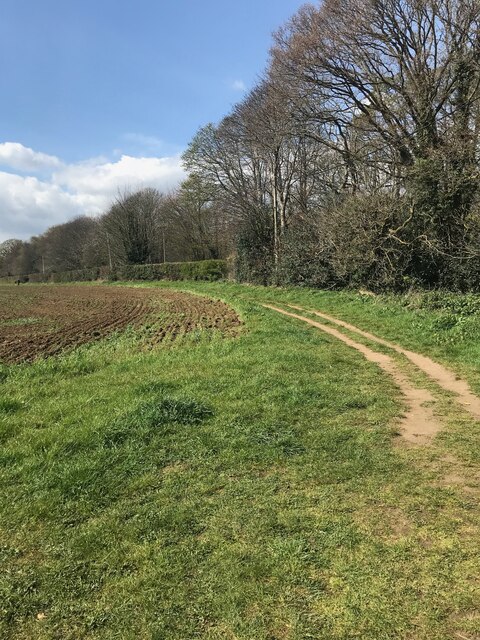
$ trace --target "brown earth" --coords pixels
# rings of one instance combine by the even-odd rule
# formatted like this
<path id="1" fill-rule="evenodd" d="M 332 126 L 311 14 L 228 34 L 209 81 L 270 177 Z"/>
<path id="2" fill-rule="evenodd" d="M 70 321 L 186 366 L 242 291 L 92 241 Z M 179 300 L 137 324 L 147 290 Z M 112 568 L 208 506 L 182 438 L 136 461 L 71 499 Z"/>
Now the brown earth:
<path id="1" fill-rule="evenodd" d="M 173 339 L 180 334 L 203 329 L 215 329 L 225 334 L 233 334 L 241 322 L 234 311 L 222 302 L 186 293 L 169 290 L 148 288 L 92 286 L 31 286 L 19 287 L 0 285 L 0 362 L 13 363 L 32 361 L 40 357 L 50 356 L 71 348 L 103 338 L 117 331 L 122 331 L 129 326 L 143 329 L 148 342 L 153 345 L 167 338 Z"/>

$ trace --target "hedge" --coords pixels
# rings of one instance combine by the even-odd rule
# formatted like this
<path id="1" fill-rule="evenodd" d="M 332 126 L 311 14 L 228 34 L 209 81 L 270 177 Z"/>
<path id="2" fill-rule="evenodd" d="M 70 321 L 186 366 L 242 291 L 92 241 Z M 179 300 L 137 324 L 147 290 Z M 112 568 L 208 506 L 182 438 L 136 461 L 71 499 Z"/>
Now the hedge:
<path id="1" fill-rule="evenodd" d="M 220 260 L 208 260 L 208 261 L 173 263 L 154 264 L 148 265 L 125 265 L 114 269 L 108 274 L 108 279 L 113 280 L 146 280 L 148 281 L 165 279 L 170 280 L 207 280 L 211 281 L 223 279 L 227 277 L 227 265 L 226 261 Z"/>
<path id="2" fill-rule="evenodd" d="M 28 281 L 35 283 L 52 283 L 85 282 L 99 280 L 115 281 L 120 280 L 137 280 L 144 281 L 167 280 L 177 281 L 184 280 L 202 280 L 213 281 L 228 278 L 228 268 L 227 261 L 221 260 L 208 260 L 206 261 L 138 265 L 125 265 L 112 268 L 104 267 L 46 274 L 37 273 L 28 275 Z M 19 279 L 26 279 L 22 276 L 0 277 L 1 282 L 13 283 Z"/>

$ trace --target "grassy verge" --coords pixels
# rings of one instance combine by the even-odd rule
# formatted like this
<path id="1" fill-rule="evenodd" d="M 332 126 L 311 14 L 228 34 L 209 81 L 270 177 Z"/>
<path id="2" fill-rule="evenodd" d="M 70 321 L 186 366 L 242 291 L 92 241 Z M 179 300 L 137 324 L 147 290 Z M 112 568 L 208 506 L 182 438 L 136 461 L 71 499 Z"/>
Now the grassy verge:
<path id="1" fill-rule="evenodd" d="M 218 283 L 199 285 L 195 283 L 182 283 L 182 288 L 236 300 L 241 299 L 260 302 L 290 303 L 324 311 L 408 348 L 427 354 L 451 366 L 468 377 L 471 384 L 480 394 L 480 294 L 422 293 L 418 292 L 407 295 L 369 295 L 352 292 L 337 292 L 297 288 L 277 288 Z"/>
<path id="2" fill-rule="evenodd" d="M 474 639 L 480 632 L 477 594 L 479 513 L 475 495 L 447 483 L 435 447 L 428 453 L 393 446 L 392 434 L 402 402 L 389 380 L 357 353 L 307 327 L 258 307 L 258 300 L 293 302 L 322 308 L 409 346 L 455 361 L 474 377 L 476 369 L 467 352 L 446 341 L 428 343 L 433 312 L 420 311 L 413 327 L 412 312 L 394 300 L 363 300 L 352 295 L 239 287 L 235 285 L 183 283 L 181 288 L 220 297 L 240 311 L 246 328 L 237 339 L 222 339 L 204 332 L 146 353 L 128 333 L 36 365 L 2 368 L 0 381 L 0 637 L 7 639 L 212 639 L 271 640 L 392 639 L 445 640 L 461 636 Z M 462 436 L 452 431 L 444 450 Z"/>

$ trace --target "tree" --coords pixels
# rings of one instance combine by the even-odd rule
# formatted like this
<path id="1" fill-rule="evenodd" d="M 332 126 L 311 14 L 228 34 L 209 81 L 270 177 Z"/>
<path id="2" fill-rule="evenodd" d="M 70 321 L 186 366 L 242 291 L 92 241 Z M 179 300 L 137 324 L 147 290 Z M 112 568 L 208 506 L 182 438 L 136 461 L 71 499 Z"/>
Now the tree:
<path id="1" fill-rule="evenodd" d="M 411 268 L 429 281 L 435 278 L 432 268 L 427 274 L 425 262 L 432 261 L 431 267 L 438 267 L 439 257 L 462 254 L 465 247 L 465 221 L 474 202 L 478 180 L 477 149 L 480 70 L 480 3 L 475 0 L 327 0 L 318 8 L 309 5 L 303 8 L 277 36 L 273 54 L 277 69 L 281 69 L 285 80 L 296 87 L 297 104 L 314 129 L 330 132 L 324 142 L 344 158 L 356 187 L 359 181 L 356 165 L 360 155 L 352 148 L 351 141 L 366 138 L 374 142 L 382 164 L 397 181 L 399 176 L 408 199 L 405 218 L 401 225 L 388 231 L 398 242 L 414 245 Z"/>
<path id="2" fill-rule="evenodd" d="M 161 225 L 160 214 L 164 196 L 154 188 L 146 188 L 133 193 L 126 192 L 118 196 L 108 211 L 100 220 L 100 231 L 111 260 L 113 264 L 142 264 L 160 261 L 161 255 L 160 229 Z"/>
<path id="3" fill-rule="evenodd" d="M 82 269 L 99 265 L 99 255 L 91 250 L 95 245 L 95 240 L 98 233 L 98 222 L 91 218 L 83 216 L 63 224 L 51 227 L 37 240 L 37 270 L 42 271 L 64 271 Z"/>
<path id="4" fill-rule="evenodd" d="M 230 115 L 223 119 L 218 126 L 210 124 L 200 130 L 193 139 L 183 157 L 186 168 L 195 176 L 199 177 L 204 184 L 209 184 L 216 188 L 219 203 L 230 227 L 237 229 L 238 239 L 261 238 L 267 249 L 261 252 L 263 260 L 270 262 L 273 257 L 274 244 L 268 185 L 268 176 L 264 159 L 247 132 L 246 123 L 240 111 L 236 110 Z M 269 272 L 271 267 L 267 264 L 263 264 L 262 271 Z M 258 244 L 255 239 L 254 244 L 258 249 Z M 244 237 L 244 230 L 249 230 Z"/>
<path id="5" fill-rule="evenodd" d="M 166 224 L 166 232 L 170 255 L 172 250 L 180 260 L 195 260 L 216 259 L 226 257 L 231 249 L 231 230 L 228 217 L 220 203 L 220 197 L 217 187 L 209 182 L 205 182 L 199 174 L 193 174 L 183 182 L 179 189 L 166 198 L 162 210 L 162 215 Z"/>
<path id="6" fill-rule="evenodd" d="M 3 242 L 0 246 L 0 271 L 1 275 L 17 275 L 15 261 L 22 247 L 22 241 L 15 239 L 10 239 Z"/>

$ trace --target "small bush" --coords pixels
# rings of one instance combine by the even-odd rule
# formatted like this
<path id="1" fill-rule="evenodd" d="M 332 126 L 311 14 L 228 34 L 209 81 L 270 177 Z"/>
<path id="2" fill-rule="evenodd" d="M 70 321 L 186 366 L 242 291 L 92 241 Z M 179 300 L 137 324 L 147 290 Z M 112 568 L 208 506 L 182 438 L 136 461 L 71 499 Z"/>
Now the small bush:
<path id="1" fill-rule="evenodd" d="M 140 405 L 135 412 L 137 418 L 143 426 L 154 427 L 172 423 L 184 425 L 198 424 L 212 415 L 211 409 L 193 400 L 184 400 L 167 397 L 159 401 L 147 402 Z"/>
<path id="2" fill-rule="evenodd" d="M 419 308 L 431 311 L 441 311 L 460 316 L 466 317 L 480 314 L 480 295 L 476 294 L 460 294 L 443 291 L 433 291 L 422 294 L 419 303 Z"/>

